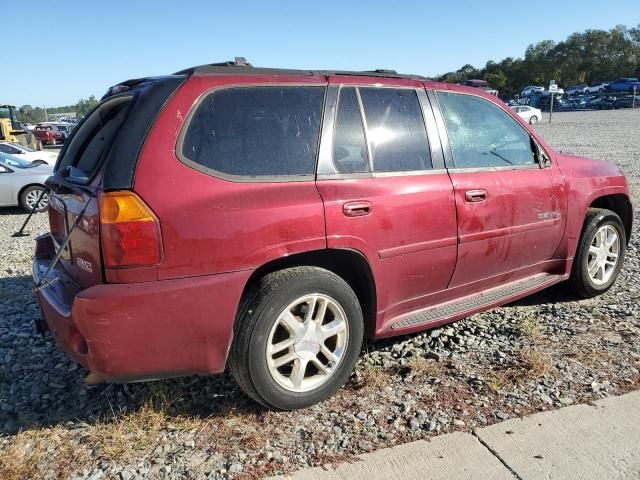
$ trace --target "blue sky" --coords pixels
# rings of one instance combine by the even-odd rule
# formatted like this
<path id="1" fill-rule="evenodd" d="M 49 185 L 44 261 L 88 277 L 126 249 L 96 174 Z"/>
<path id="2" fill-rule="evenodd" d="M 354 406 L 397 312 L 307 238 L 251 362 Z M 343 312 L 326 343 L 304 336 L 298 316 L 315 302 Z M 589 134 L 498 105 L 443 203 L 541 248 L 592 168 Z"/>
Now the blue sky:
<path id="1" fill-rule="evenodd" d="M 319 2 L 291 1 L 271 2 L 160 0 L 147 2 L 112 0 L 105 2 L 66 0 L 57 2 L 34 0 L 17 4 L 11 0 L 0 0 L 0 11 L 19 5 L 29 9 L 17 20 L 3 21 L 3 46 L 1 50 L 0 103 L 55 106 L 71 104 L 92 94 L 100 97 L 107 87 L 128 78 L 169 73 L 194 65 L 244 56 L 256 66 L 331 69 L 362 69 L 385 68 L 430 76 L 457 69 L 467 63 L 477 66 L 509 56 L 522 56 L 527 45 L 546 39 L 561 41 L 570 33 L 591 28 L 609 29 L 618 24 L 634 26 L 640 23 L 640 8 L 637 0 L 617 0 L 612 8 L 603 8 L 596 2 L 568 0 L 557 1 L 513 2 L 499 0 L 466 2 L 461 0 L 433 3 L 426 1 L 380 1 L 354 2 L 326 0 Z"/>

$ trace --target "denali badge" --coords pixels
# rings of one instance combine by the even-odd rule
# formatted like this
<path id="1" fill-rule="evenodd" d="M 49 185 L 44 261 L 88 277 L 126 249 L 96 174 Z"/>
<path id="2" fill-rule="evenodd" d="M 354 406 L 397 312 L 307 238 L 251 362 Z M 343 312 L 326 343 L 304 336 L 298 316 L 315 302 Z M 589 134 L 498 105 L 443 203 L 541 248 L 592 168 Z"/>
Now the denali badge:
<path id="1" fill-rule="evenodd" d="M 92 273 L 92 263 L 80 258 L 77 258 L 76 261 L 78 267 L 90 273 Z"/>
<path id="2" fill-rule="evenodd" d="M 540 213 L 538 214 L 538 218 L 542 220 L 555 219 L 560 218 L 561 215 L 560 212 L 554 211 L 552 212 L 546 212 Z"/>

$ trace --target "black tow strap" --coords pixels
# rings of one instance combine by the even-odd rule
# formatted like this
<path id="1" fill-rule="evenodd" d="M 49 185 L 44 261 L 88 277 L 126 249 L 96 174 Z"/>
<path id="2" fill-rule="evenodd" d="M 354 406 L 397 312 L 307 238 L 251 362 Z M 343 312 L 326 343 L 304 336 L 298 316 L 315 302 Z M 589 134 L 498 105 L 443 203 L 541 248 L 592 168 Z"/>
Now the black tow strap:
<path id="1" fill-rule="evenodd" d="M 48 275 L 58 262 L 60 259 L 63 252 L 70 240 L 72 234 L 78 226 L 84 215 L 93 197 L 93 192 L 91 192 L 87 201 L 69 230 L 52 261 L 49 265 L 41 279 L 33 289 L 34 293 L 39 291 L 55 283 L 59 280 L 59 276 L 51 280 L 47 279 Z"/>

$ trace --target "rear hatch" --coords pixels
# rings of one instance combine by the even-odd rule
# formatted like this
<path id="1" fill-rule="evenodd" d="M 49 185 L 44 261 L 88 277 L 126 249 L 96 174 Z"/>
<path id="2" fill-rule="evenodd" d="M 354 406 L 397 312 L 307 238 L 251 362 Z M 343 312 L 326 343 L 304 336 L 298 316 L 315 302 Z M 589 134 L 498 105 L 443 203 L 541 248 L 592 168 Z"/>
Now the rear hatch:
<path id="1" fill-rule="evenodd" d="M 66 241 L 57 266 L 62 268 L 75 284 L 83 289 L 104 282 L 100 234 L 100 221 L 99 202 L 102 192 L 110 190 L 127 190 L 132 188 L 137 160 L 147 134 L 162 106 L 184 78 L 172 76 L 128 81 L 110 90 L 119 92 L 114 95 L 106 95 L 96 109 L 89 113 L 74 130 L 58 159 L 53 176 L 48 179 L 47 183 L 51 190 L 49 205 L 49 215 L 50 231 L 57 254 Z"/>

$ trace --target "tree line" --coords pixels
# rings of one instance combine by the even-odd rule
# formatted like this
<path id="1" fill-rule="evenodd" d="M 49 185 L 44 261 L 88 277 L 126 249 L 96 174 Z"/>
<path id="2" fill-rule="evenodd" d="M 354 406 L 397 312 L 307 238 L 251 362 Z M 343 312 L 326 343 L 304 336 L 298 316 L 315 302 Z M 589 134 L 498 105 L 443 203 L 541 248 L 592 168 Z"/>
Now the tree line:
<path id="1" fill-rule="evenodd" d="M 38 106 L 34 107 L 30 105 L 24 105 L 18 108 L 17 114 L 18 120 L 23 123 L 37 123 L 46 121 L 47 115 L 65 113 L 75 112 L 76 118 L 80 118 L 92 109 L 98 104 L 98 101 L 94 95 L 92 95 L 87 99 L 80 99 L 76 104 L 58 107 L 51 107 L 46 108 L 46 115 L 44 108 Z"/>
<path id="2" fill-rule="evenodd" d="M 551 40 L 545 40 L 528 46 L 523 58 L 507 57 L 499 62 L 489 61 L 481 69 L 467 64 L 458 70 L 440 75 L 436 80 L 454 83 L 473 78 L 486 80 L 490 86 L 500 91 L 500 96 L 506 98 L 519 93 L 525 86 L 532 85 L 548 86 L 550 80 L 554 80 L 562 87 L 578 84 L 588 84 L 613 80 L 622 77 L 640 77 L 640 24 L 633 28 L 619 25 L 608 31 L 591 29 L 571 34 L 563 41 L 557 43 Z"/>

